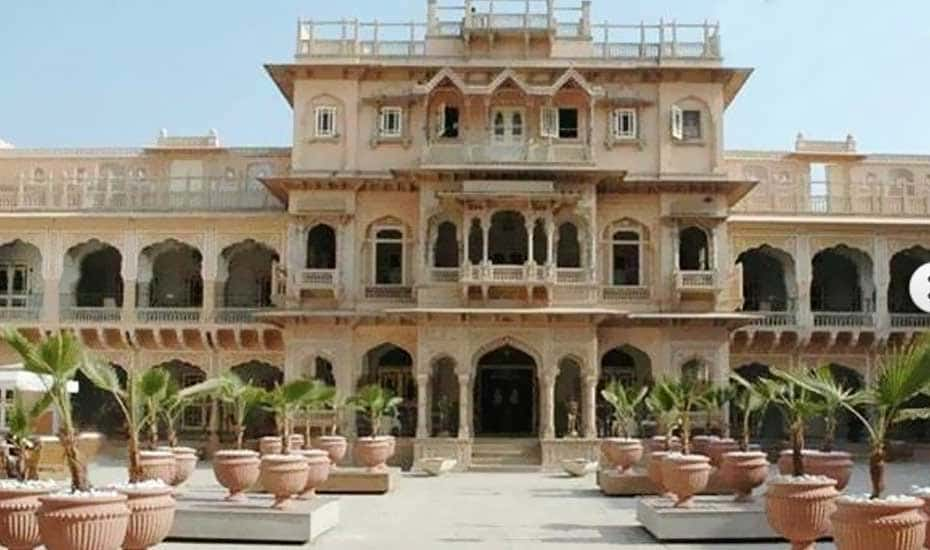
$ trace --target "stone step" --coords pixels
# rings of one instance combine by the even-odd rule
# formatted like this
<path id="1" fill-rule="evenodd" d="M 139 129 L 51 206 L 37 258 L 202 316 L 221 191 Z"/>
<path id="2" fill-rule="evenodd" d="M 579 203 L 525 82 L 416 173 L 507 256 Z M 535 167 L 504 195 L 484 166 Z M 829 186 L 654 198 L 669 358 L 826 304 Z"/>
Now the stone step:
<path id="1" fill-rule="evenodd" d="M 541 460 L 537 457 L 510 457 L 482 456 L 478 457 L 472 456 L 472 464 L 506 465 L 537 465 L 541 463 Z"/>
<path id="2" fill-rule="evenodd" d="M 504 465 L 490 464 L 478 464 L 472 463 L 467 470 L 471 472 L 488 473 L 536 473 L 541 471 L 541 465 L 523 464 L 508 464 Z"/>

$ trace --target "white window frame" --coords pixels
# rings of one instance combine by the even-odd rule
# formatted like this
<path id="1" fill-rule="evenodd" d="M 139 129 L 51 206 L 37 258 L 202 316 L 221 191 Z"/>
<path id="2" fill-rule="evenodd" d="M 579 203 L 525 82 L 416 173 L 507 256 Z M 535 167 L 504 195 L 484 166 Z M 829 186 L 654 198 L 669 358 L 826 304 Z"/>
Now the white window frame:
<path id="1" fill-rule="evenodd" d="M 0 308 L 25 308 L 29 306 L 29 298 L 32 293 L 33 277 L 28 262 L 24 260 L 15 260 L 0 262 L 0 271 L 5 271 L 7 278 L 7 290 L 2 294 L 0 294 Z M 25 285 L 23 292 L 15 292 L 13 283 L 18 272 L 23 274 Z"/>
<path id="2" fill-rule="evenodd" d="M 521 145 L 527 142 L 527 129 L 528 131 L 526 116 L 524 109 L 512 107 L 501 107 L 493 110 L 492 115 L 490 132 L 490 136 L 492 144 L 505 145 Z M 502 114 L 504 134 L 501 136 L 496 135 L 496 127 L 495 120 L 498 114 Z M 514 115 L 519 115 L 521 123 L 519 127 L 520 131 L 520 135 L 515 135 L 513 120 Z"/>
<path id="3" fill-rule="evenodd" d="M 643 232 L 636 228 L 620 226 L 613 228 L 610 234 L 609 254 L 610 256 L 610 286 L 622 288 L 637 288 L 646 286 L 644 278 L 644 253 Z M 617 245 L 634 245 L 637 247 L 638 261 L 638 284 L 618 284 L 614 282 L 615 264 L 615 260 L 614 247 Z M 635 241 L 614 239 L 614 235 L 619 232 L 628 232 L 637 234 L 639 238 Z"/>
<path id="4" fill-rule="evenodd" d="M 684 109 L 682 112 L 682 139 L 684 140 L 699 141 L 703 139 L 704 135 L 704 117 L 702 111 L 699 109 Z M 697 132 L 697 136 L 689 136 L 685 135 L 684 114 L 687 112 L 696 112 L 698 117 Z"/>
<path id="5" fill-rule="evenodd" d="M 636 109 L 630 108 L 618 108 L 613 111 L 612 122 L 612 132 L 614 139 L 621 140 L 632 140 L 637 139 L 638 135 L 637 113 Z M 630 128 L 628 132 L 623 132 L 620 122 L 623 116 L 628 116 L 630 120 L 629 124 Z"/>
<path id="6" fill-rule="evenodd" d="M 394 106 L 387 106 L 380 109 L 378 120 L 378 128 L 379 136 L 383 138 L 400 138 L 403 134 L 403 117 L 404 113 L 403 108 Z M 392 128 L 389 123 L 392 118 L 396 118 L 396 126 Z"/>
<path id="7" fill-rule="evenodd" d="M 195 401 L 186 406 L 181 416 L 181 425 L 182 429 L 189 430 L 203 429 L 207 424 L 207 405 L 202 402 Z M 181 377 L 181 387 L 185 388 L 204 381 L 207 377 L 202 373 L 184 372 Z M 199 424 L 188 423 L 188 410 L 198 410 L 201 420 Z"/>
<path id="8" fill-rule="evenodd" d="M 337 107 L 327 105 L 325 106 L 317 106 L 314 111 L 315 137 L 320 138 L 334 138 L 338 136 L 337 123 L 337 119 L 338 111 Z M 328 117 L 329 123 L 328 128 L 324 123 Z"/>
<path id="9" fill-rule="evenodd" d="M 671 108 L 670 118 L 671 134 L 672 138 L 680 141 L 684 139 L 683 120 L 683 109 L 674 104 Z"/>
<path id="10" fill-rule="evenodd" d="M 557 107 L 543 107 L 540 112 L 540 136 L 546 138 L 552 138 L 557 139 L 559 135 L 559 113 Z"/>
<path id="11" fill-rule="evenodd" d="M 406 285 L 407 278 L 406 251 L 406 232 L 402 226 L 392 225 L 380 225 L 372 228 L 372 230 L 371 285 L 377 287 L 402 287 Z M 380 243 L 391 244 L 399 243 L 401 247 L 401 283 L 378 283 L 378 246 Z M 400 239 L 388 238 L 379 238 L 378 234 L 384 230 L 397 231 L 401 234 Z"/>

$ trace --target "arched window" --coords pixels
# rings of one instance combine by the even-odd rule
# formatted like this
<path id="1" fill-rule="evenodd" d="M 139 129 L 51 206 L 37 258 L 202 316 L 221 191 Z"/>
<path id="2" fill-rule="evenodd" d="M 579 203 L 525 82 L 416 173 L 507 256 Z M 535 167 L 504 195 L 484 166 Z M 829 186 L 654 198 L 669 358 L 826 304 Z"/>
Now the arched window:
<path id="1" fill-rule="evenodd" d="M 439 224 L 437 228 L 436 239 L 434 245 L 434 267 L 439 268 L 455 268 L 459 266 L 459 249 L 457 231 L 456 225 L 448 220 Z"/>
<path id="2" fill-rule="evenodd" d="M 581 258 L 577 227 L 573 223 L 567 222 L 560 225 L 558 229 L 557 267 L 564 268 L 581 268 Z"/>
<path id="3" fill-rule="evenodd" d="M 690 226 L 681 230 L 679 234 L 679 269 L 687 271 L 705 271 L 710 269 L 710 256 L 709 241 L 707 233 L 701 228 L 694 226 Z"/>
<path id="4" fill-rule="evenodd" d="M 631 230 L 616 231 L 612 236 L 611 247 L 611 283 L 616 286 L 640 286 L 642 282 L 642 245 L 639 232 Z"/>
<path id="5" fill-rule="evenodd" d="M 328 225 L 324 224 L 319 224 L 314 227 L 308 232 L 307 239 L 307 254 L 306 267 L 309 269 L 336 269 L 336 238 L 334 229 Z"/>
<path id="6" fill-rule="evenodd" d="M 404 270 L 403 266 L 404 250 L 404 234 L 402 229 L 397 227 L 382 227 L 375 230 L 374 249 L 374 272 L 376 285 L 397 286 L 404 284 Z"/>

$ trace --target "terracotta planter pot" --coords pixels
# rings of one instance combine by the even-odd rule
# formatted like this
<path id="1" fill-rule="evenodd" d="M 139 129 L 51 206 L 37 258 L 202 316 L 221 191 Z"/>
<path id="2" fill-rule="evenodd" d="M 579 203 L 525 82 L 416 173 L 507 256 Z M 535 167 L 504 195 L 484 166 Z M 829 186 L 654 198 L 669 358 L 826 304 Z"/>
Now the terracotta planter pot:
<path id="1" fill-rule="evenodd" d="M 707 454 L 710 459 L 710 464 L 714 467 L 719 468 L 722 463 L 722 456 L 726 453 L 739 451 L 739 445 L 734 439 L 726 438 L 721 438 L 710 441 L 707 448 Z"/>
<path id="2" fill-rule="evenodd" d="M 396 452 L 396 438 L 393 436 L 382 436 L 388 438 L 389 442 L 389 446 L 390 454 L 391 458 Z"/>
<path id="3" fill-rule="evenodd" d="M 654 452 L 665 451 L 666 436 L 654 436 L 645 442 L 646 446 L 646 451 L 650 453 Z M 679 452 L 681 448 L 681 440 L 677 437 L 673 437 L 669 446 L 669 451 L 674 452 Z"/>
<path id="4" fill-rule="evenodd" d="M 140 451 L 140 462 L 142 469 L 142 480 L 160 480 L 169 485 L 173 484 L 176 474 L 176 459 L 174 453 L 169 451 Z"/>
<path id="5" fill-rule="evenodd" d="M 307 481 L 299 498 L 304 499 L 309 499 L 315 497 L 315 489 L 328 479 L 331 466 L 331 462 L 327 452 L 319 449 L 309 449 L 296 452 L 306 459 L 308 464 L 308 470 Z"/>
<path id="6" fill-rule="evenodd" d="M 171 485 L 176 487 L 184 483 L 192 474 L 196 467 L 198 460 L 197 450 L 189 447 L 158 447 L 156 451 L 171 452 L 175 458 L 175 475 L 171 483 Z"/>
<path id="7" fill-rule="evenodd" d="M 290 451 L 295 451 L 302 450 L 305 445 L 305 437 L 301 434 L 294 433 L 289 436 L 289 441 Z"/>
<path id="8" fill-rule="evenodd" d="M 121 488 L 116 490 L 128 498 L 127 504 L 130 511 L 129 521 L 122 547 L 125 550 L 143 550 L 161 543 L 166 538 L 170 531 L 173 523 L 176 506 L 175 500 L 172 496 L 173 490 L 170 486 L 160 488 Z"/>
<path id="9" fill-rule="evenodd" d="M 127 505 L 127 497 L 122 494 L 110 495 L 106 494 L 75 496 L 64 494 L 40 496 L 41 505 L 36 514 L 41 538 L 47 550 L 116 550 L 120 548 L 125 538 L 130 517 L 130 511 Z"/>
<path id="10" fill-rule="evenodd" d="M 20 489 L 8 488 L 0 489 L 0 544 L 11 550 L 30 550 L 41 545 L 39 530 L 36 513 L 40 506 L 39 497 L 50 493 L 49 489 L 29 488 L 25 487 Z"/>
<path id="11" fill-rule="evenodd" d="M 765 498 L 765 508 L 768 522 L 774 531 L 791 542 L 791 549 L 796 550 L 812 550 L 815 546 L 815 541 L 829 533 L 830 525 L 830 517 L 836 509 L 835 500 L 839 493 L 836 489 L 834 480 L 813 478 L 804 482 L 796 481 L 788 482 L 776 480 L 769 482 Z"/>
<path id="12" fill-rule="evenodd" d="M 383 471 L 387 469 L 386 462 L 393 454 L 395 444 L 394 438 L 382 436 L 376 438 L 366 437 L 358 438 L 353 445 L 353 454 L 356 461 L 370 471 Z"/>
<path id="13" fill-rule="evenodd" d="M 919 492 L 913 495 L 922 500 L 923 504 L 922 510 L 925 516 L 930 517 L 930 492 L 924 490 L 920 490 Z M 925 536 L 924 547 L 926 548 L 930 548 L 930 526 L 927 527 Z"/>
<path id="14" fill-rule="evenodd" d="M 698 435 L 690 438 L 691 452 L 695 454 L 707 455 L 710 442 L 718 438 L 716 436 L 706 435 Z"/>
<path id="15" fill-rule="evenodd" d="M 335 435 L 321 436 L 313 439 L 313 448 L 323 450 L 327 452 L 334 468 L 341 460 L 345 457 L 348 446 L 346 438 L 342 436 Z"/>
<path id="16" fill-rule="evenodd" d="M 272 508 L 277 509 L 284 509 L 289 506 L 292 496 L 303 491 L 307 483 L 309 469 L 307 459 L 297 454 L 280 455 L 266 455 L 261 458 L 261 478 L 265 489 L 275 497 Z"/>
<path id="17" fill-rule="evenodd" d="M 769 471 L 769 464 L 766 458 L 766 454 L 762 452 L 742 452 L 736 451 L 722 454 L 722 463 L 720 469 L 723 481 L 726 485 L 734 491 L 736 502 L 753 502 L 752 491 L 766 481 Z"/>
<path id="18" fill-rule="evenodd" d="M 279 454 L 282 452 L 283 446 L 281 438 L 277 436 L 264 436 L 259 439 L 259 451 L 261 455 L 272 454 Z"/>
<path id="19" fill-rule="evenodd" d="M 871 501 L 865 502 L 839 498 L 836 502 L 836 511 L 831 518 L 834 542 L 838 550 L 874 550 L 878 549 L 901 550 L 921 550 L 925 544 L 927 517 L 922 512 L 924 501 L 914 496 L 910 501 Z"/>
<path id="20" fill-rule="evenodd" d="M 231 501 L 243 501 L 248 500 L 243 492 L 255 484 L 260 476 L 260 459 L 258 453 L 248 450 L 222 450 L 215 453 L 213 460 L 213 467 L 215 476 L 219 484 L 229 490 L 229 494 L 225 499 Z"/>
<path id="21" fill-rule="evenodd" d="M 841 491 L 846 488 L 851 478 L 854 462 L 852 461 L 850 453 L 841 451 L 834 451 L 830 453 L 826 453 L 818 451 L 812 451 L 804 457 L 805 473 L 812 475 L 822 475 L 828 477 L 837 481 L 837 490 Z"/>
<path id="22" fill-rule="evenodd" d="M 676 496 L 675 507 L 690 507 L 693 496 L 706 488 L 712 468 L 709 463 L 709 458 L 702 455 L 685 455 L 671 454 L 664 457 L 662 461 L 662 483 L 668 490 Z"/>
<path id="23" fill-rule="evenodd" d="M 640 461 L 643 455 L 643 447 L 641 441 L 637 439 L 613 438 L 604 438 L 601 443 L 601 450 L 607 458 L 612 467 L 616 468 L 621 474 L 625 472 Z"/>
<path id="24" fill-rule="evenodd" d="M 647 474 L 649 478 L 656 487 L 659 495 L 668 495 L 668 490 L 664 484 L 662 473 L 662 464 L 665 457 L 670 453 L 667 451 L 655 451 L 649 454 L 649 459 L 647 463 Z"/>

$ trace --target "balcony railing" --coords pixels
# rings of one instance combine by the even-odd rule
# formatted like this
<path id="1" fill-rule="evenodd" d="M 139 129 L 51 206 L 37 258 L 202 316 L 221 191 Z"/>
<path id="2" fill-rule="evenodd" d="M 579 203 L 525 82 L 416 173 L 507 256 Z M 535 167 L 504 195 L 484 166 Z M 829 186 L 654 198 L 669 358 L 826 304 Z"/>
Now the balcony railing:
<path id="1" fill-rule="evenodd" d="M 408 286 L 369 286 L 365 288 L 365 297 L 368 299 L 388 301 L 398 301 L 403 302 L 410 301 L 413 297 L 412 292 L 412 288 Z"/>
<path id="2" fill-rule="evenodd" d="M 119 307 L 82 307 L 73 306 L 69 307 L 63 307 L 61 311 L 61 320 L 67 322 L 90 323 L 109 323 L 120 322 L 122 318 L 122 309 Z"/>
<path id="3" fill-rule="evenodd" d="M 911 314 L 891 313 L 890 316 L 890 324 L 892 328 L 930 328 L 930 314 L 922 313 Z"/>
<path id="4" fill-rule="evenodd" d="M 449 47 L 436 39 L 461 38 L 465 35 L 490 31 L 497 33 L 545 33 L 558 39 L 587 42 L 589 48 L 571 48 L 564 58 L 599 58 L 656 62 L 663 59 L 692 59 L 719 60 L 721 56 L 719 25 L 715 23 L 691 24 L 668 23 L 661 21 L 657 24 L 592 24 L 588 6 L 584 3 L 574 6 L 558 6 L 536 0 L 482 2 L 467 0 L 465 6 L 437 8 L 429 14 L 428 22 L 392 23 L 364 22 L 354 19 L 331 21 L 298 20 L 296 57 L 449 57 Z"/>
<path id="5" fill-rule="evenodd" d="M 142 211 L 164 212 L 185 211 L 234 211 L 279 210 L 284 207 L 256 180 L 217 178 L 76 178 L 38 180 L 22 178 L 14 181 L 0 181 L 0 211 Z"/>
<path id="6" fill-rule="evenodd" d="M 571 143 L 572 144 L 531 142 L 531 143 L 510 145 L 506 144 L 433 143 L 425 147 L 421 159 L 421 165 L 457 165 L 478 164 L 523 163 L 538 164 L 542 163 L 557 164 L 585 164 L 591 162 L 591 149 L 588 145 Z"/>
<path id="7" fill-rule="evenodd" d="M 753 326 L 770 327 L 780 327 L 795 326 L 797 323 L 797 316 L 795 312 L 791 311 L 747 311 L 747 313 L 757 313 L 765 316 L 764 317 L 751 323 Z"/>
<path id="8" fill-rule="evenodd" d="M 222 307 L 216 309 L 214 313 L 214 322 L 218 324 L 246 324 L 255 322 L 255 315 L 267 309 L 262 307 Z"/>
<path id="9" fill-rule="evenodd" d="M 197 307 L 145 307 L 138 308 L 136 312 L 138 321 L 144 323 L 170 323 L 174 322 L 189 323 L 200 322 L 203 313 L 201 308 Z"/>
<path id="10" fill-rule="evenodd" d="M 304 289 L 332 289 L 338 284 L 338 273 L 336 269 L 303 269 L 296 272 L 296 283 L 299 288 Z"/>
<path id="11" fill-rule="evenodd" d="M 648 300 L 650 297 L 650 288 L 646 286 L 605 286 L 602 290 L 602 296 L 605 301 L 616 302 L 639 301 Z"/>
<path id="12" fill-rule="evenodd" d="M 686 291 L 712 291 L 717 289 L 717 273 L 713 270 L 683 270 L 675 272 L 675 281 L 676 289 Z"/>
<path id="13" fill-rule="evenodd" d="M 846 328 L 869 327 L 874 326 L 874 314 L 869 312 L 813 312 L 814 327 L 837 328 Z"/>
<path id="14" fill-rule="evenodd" d="M 429 270 L 431 283 L 455 283 L 459 282 L 461 270 L 458 266 L 451 268 L 432 268 Z"/>
<path id="15" fill-rule="evenodd" d="M 766 188 L 761 187 L 754 191 L 737 205 L 733 210 L 741 212 L 765 214 L 840 215 L 912 215 L 917 216 L 930 215 L 930 196 L 906 196 L 902 194 L 898 196 L 887 196 L 891 184 L 875 183 L 874 188 L 876 194 L 847 195 L 827 194 L 762 193 Z M 814 182 L 826 190 L 830 187 L 826 182 Z M 859 184 L 850 184 L 853 188 Z"/>

